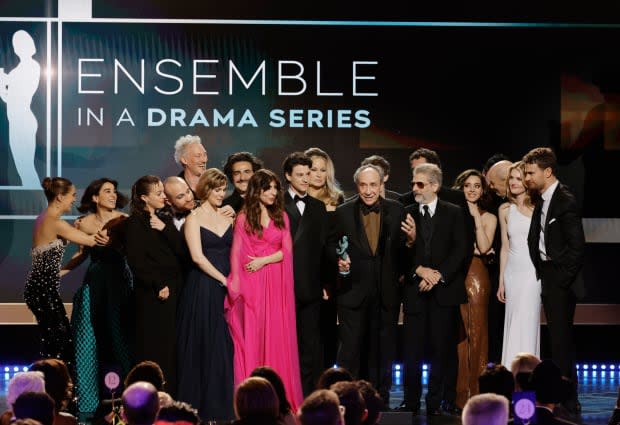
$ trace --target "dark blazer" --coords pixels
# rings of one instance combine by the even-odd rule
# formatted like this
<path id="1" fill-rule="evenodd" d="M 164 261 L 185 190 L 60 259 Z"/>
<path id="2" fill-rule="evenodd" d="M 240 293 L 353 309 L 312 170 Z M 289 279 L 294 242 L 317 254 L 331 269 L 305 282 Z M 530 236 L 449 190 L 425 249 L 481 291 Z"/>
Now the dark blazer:
<path id="1" fill-rule="evenodd" d="M 234 210 L 237 214 L 240 211 L 243 206 L 244 202 L 244 198 L 239 194 L 237 190 L 233 189 L 233 192 L 227 197 L 223 200 L 222 205 L 223 206 L 230 205 Z"/>
<path id="2" fill-rule="evenodd" d="M 405 236 L 401 229 L 401 223 L 404 219 L 404 209 L 398 202 L 387 199 L 381 199 L 381 228 L 376 254 L 372 255 L 362 222 L 360 210 L 360 199 L 356 198 L 339 206 L 335 213 L 335 229 L 330 238 L 330 252 L 335 253 L 338 242 L 345 234 L 348 238 L 349 244 L 347 252 L 351 260 L 351 271 L 349 275 L 341 279 L 340 290 L 337 300 L 338 304 L 350 308 L 356 308 L 362 305 L 368 297 L 379 296 L 383 307 L 387 309 L 398 308 L 400 301 L 398 283 L 398 278 L 404 273 L 406 257 Z"/>
<path id="3" fill-rule="evenodd" d="M 284 195 L 284 205 L 290 221 L 290 228 L 293 245 L 293 257 L 295 290 L 296 302 L 304 304 L 319 301 L 322 297 L 322 271 L 324 267 L 324 252 L 327 240 L 327 214 L 324 204 L 320 201 L 308 195 L 306 197 L 306 202 L 303 217 L 296 206 L 287 189 Z"/>
<path id="4" fill-rule="evenodd" d="M 419 278 L 414 275 L 416 269 L 419 265 L 439 270 L 443 277 L 444 281 L 435 286 L 431 293 L 440 305 L 445 306 L 462 304 L 468 302 L 464 284 L 466 270 L 463 266 L 464 262 L 470 255 L 472 248 L 468 241 L 462 209 L 456 205 L 439 199 L 433 218 L 433 234 L 431 238 L 431 260 L 429 264 L 424 263 L 425 242 L 419 231 L 411 252 L 411 270 L 406 274 L 403 303 L 405 313 L 418 311 L 420 304 L 423 300 L 418 288 Z M 417 229 L 421 229 L 421 215 L 417 203 L 408 207 L 404 210 L 413 217 Z"/>
<path id="5" fill-rule="evenodd" d="M 536 409 L 536 419 L 538 425 L 577 425 L 576 423 L 557 417 L 551 412 L 547 409 L 543 407 L 537 406 Z"/>
<path id="6" fill-rule="evenodd" d="M 547 276 L 542 288 L 542 293 L 546 294 L 551 289 L 548 285 L 572 290 L 577 298 L 582 298 L 585 294 L 585 288 L 582 270 L 584 260 L 585 238 L 581 219 L 575 196 L 563 185 L 559 183 L 551 199 L 546 217 L 545 234 L 546 253 L 551 259 L 554 272 L 552 276 Z M 542 262 L 539 249 L 540 231 L 540 220 L 543 202 L 541 198 L 534 210 L 528 236 L 528 244 L 531 258 L 539 276 Z"/>

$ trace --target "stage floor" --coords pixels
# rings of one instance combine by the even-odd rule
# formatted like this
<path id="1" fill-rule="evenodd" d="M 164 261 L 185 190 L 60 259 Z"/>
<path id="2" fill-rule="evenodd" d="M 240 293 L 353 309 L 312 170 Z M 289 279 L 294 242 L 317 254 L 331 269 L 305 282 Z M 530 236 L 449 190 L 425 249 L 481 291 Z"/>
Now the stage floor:
<path id="1" fill-rule="evenodd" d="M 620 364 L 579 365 L 579 390 L 582 407 L 582 413 L 580 417 L 571 418 L 574 422 L 591 425 L 606 425 L 615 405 L 620 383 Z M 410 414 L 386 412 L 382 415 L 381 425 L 408 425 L 412 424 L 421 425 L 429 424 L 446 425 L 461 424 L 460 418 L 448 416 L 443 416 L 427 418 L 425 414 L 425 407 L 423 402 L 420 415 L 414 416 Z M 6 408 L 6 391 L 9 380 L 16 372 L 27 369 L 26 365 L 12 365 L 0 365 L 0 407 L 3 412 Z M 393 372 L 393 386 L 391 394 L 390 407 L 397 407 L 402 400 L 403 394 L 401 374 L 399 365 L 395 365 Z M 423 373 L 423 384 L 425 392 L 427 383 L 427 372 Z"/>

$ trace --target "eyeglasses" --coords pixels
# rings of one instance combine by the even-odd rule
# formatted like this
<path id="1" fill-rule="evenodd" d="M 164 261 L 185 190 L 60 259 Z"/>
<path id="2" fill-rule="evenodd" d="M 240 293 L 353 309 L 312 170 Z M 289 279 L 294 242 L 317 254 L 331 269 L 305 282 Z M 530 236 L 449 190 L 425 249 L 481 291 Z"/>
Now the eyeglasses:
<path id="1" fill-rule="evenodd" d="M 412 188 L 415 187 L 416 187 L 419 189 L 424 189 L 427 184 L 431 184 L 430 183 L 426 183 L 419 181 L 412 181 L 411 184 Z"/>

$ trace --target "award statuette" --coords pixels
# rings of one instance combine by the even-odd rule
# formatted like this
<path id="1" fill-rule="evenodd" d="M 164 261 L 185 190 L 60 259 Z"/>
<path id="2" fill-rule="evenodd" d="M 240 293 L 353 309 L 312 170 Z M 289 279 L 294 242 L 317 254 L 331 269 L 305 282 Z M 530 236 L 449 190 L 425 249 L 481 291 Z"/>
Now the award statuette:
<path id="1" fill-rule="evenodd" d="M 344 261 L 348 260 L 349 256 L 347 252 L 348 244 L 348 238 L 346 235 L 341 238 L 338 243 L 338 247 L 336 250 L 336 252 L 340 259 Z M 350 270 L 345 272 L 339 271 L 340 276 L 346 276 L 350 274 Z"/>

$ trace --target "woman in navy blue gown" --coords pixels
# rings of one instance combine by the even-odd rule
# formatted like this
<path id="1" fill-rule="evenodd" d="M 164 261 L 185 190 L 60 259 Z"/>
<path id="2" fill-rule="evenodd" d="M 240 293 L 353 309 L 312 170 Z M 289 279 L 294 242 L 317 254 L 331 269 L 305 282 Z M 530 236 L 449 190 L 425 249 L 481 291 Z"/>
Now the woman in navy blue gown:
<path id="1" fill-rule="evenodd" d="M 197 410 L 203 421 L 234 419 L 233 404 L 233 344 L 224 315 L 224 301 L 226 293 L 226 278 L 230 271 L 229 255 L 232 242 L 232 229 L 233 219 L 219 214 L 218 210 L 224 198 L 227 179 L 219 169 L 212 168 L 205 171 L 198 182 L 196 192 L 201 201 L 201 206 L 193 210 L 186 219 L 183 230 L 194 265 L 189 274 L 178 305 L 177 328 L 178 343 L 177 348 L 179 386 L 177 399 L 190 403 Z"/>

